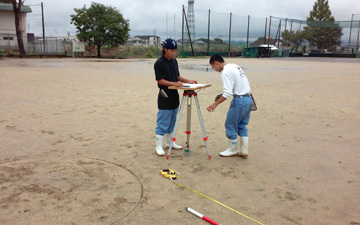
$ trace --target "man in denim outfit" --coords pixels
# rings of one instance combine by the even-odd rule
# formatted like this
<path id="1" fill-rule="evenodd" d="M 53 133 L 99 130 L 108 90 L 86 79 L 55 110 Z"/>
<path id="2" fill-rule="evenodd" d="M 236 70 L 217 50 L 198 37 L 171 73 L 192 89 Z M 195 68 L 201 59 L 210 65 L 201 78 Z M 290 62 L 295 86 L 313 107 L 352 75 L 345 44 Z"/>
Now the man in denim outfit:
<path id="1" fill-rule="evenodd" d="M 238 155 L 246 159 L 248 155 L 248 132 L 246 127 L 249 122 L 251 109 L 253 103 L 250 94 L 251 89 L 247 78 L 243 70 L 238 65 L 234 64 L 226 63 L 220 55 L 213 55 L 210 59 L 210 64 L 214 70 L 221 73 L 221 78 L 223 85 L 223 94 L 216 102 L 208 106 L 207 110 L 210 112 L 214 111 L 216 107 L 227 99 L 232 98 L 231 104 L 227 114 L 225 125 L 226 131 L 226 135 L 229 140 L 229 147 L 224 151 L 219 153 L 220 155 L 225 157 Z M 240 153 L 237 148 L 237 136 L 240 135 Z"/>

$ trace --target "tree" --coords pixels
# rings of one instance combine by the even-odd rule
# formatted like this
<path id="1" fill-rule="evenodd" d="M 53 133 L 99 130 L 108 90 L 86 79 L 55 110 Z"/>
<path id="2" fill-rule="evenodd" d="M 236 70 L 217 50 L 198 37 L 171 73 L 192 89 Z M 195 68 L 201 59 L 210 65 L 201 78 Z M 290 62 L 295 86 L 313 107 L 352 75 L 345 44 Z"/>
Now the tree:
<path id="1" fill-rule="evenodd" d="M 295 32 L 293 30 L 289 31 L 290 30 L 286 30 L 281 33 L 283 45 L 288 47 L 295 46 L 295 50 L 297 51 L 297 50 L 303 41 L 304 40 L 303 33 L 304 32 L 299 31 L 299 30 Z"/>
<path id="2" fill-rule="evenodd" d="M 223 42 L 224 41 L 220 38 L 214 38 L 214 41 L 222 44 Z"/>
<path id="3" fill-rule="evenodd" d="M 25 49 L 23 41 L 23 37 L 20 25 L 21 7 L 24 4 L 25 0 L 19 0 L 18 2 L 15 0 L 0 0 L 0 2 L 4 3 L 8 3 L 13 5 L 13 9 L 15 20 L 15 26 L 18 44 L 19 51 L 20 53 L 20 57 L 25 57 L 26 55 Z"/>
<path id="4" fill-rule="evenodd" d="M 313 10 L 309 12 L 311 13 L 307 19 L 307 25 L 304 29 L 303 34 L 305 39 L 309 41 L 310 46 L 317 46 L 319 49 L 323 50 L 340 44 L 340 38 L 342 35 L 342 29 L 335 21 L 334 17 L 331 15 L 331 11 L 329 7 L 328 0 L 318 0 L 314 3 Z"/>
<path id="5" fill-rule="evenodd" d="M 129 36 L 129 22 L 123 18 L 122 14 L 115 8 L 98 3 L 93 2 L 87 10 L 85 4 L 83 8 L 77 9 L 75 7 L 74 11 L 77 13 L 71 16 L 71 24 L 75 24 L 77 31 L 77 37 L 82 41 L 88 42 L 89 46 L 97 46 L 98 50 L 97 56 L 100 57 L 100 50 L 102 46 L 106 45 L 117 46 L 125 43 Z"/>

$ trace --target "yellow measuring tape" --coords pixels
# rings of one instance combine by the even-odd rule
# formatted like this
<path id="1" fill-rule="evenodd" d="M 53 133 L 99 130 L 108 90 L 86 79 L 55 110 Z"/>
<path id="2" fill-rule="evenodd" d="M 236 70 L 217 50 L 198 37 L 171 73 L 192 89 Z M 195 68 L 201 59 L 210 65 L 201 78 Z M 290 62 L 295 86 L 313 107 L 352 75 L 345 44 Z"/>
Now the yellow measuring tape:
<path id="1" fill-rule="evenodd" d="M 236 213 L 254 222 L 261 225 L 266 225 L 262 223 L 242 213 L 237 211 L 234 209 L 214 199 L 192 189 L 178 183 L 174 181 L 174 180 L 170 175 L 170 180 L 177 185 L 193 192 L 208 199 L 213 201 L 218 204 Z"/>

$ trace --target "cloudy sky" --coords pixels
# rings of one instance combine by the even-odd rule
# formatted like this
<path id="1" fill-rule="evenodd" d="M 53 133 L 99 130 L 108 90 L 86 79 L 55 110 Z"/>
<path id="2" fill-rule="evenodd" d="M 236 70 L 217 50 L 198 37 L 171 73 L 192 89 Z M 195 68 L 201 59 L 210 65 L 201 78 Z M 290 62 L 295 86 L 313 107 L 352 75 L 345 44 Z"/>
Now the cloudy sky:
<path id="1" fill-rule="evenodd" d="M 214 18 L 218 18 L 218 23 L 213 23 L 211 29 L 229 26 L 222 24 L 221 17 L 226 18 L 223 23 L 227 23 L 230 12 L 234 15 L 234 20 L 237 16 L 246 18 L 249 14 L 253 21 L 261 21 L 262 28 L 266 17 L 274 16 L 292 19 L 305 20 L 314 6 L 315 0 L 254 0 L 250 1 L 236 0 L 195 0 L 194 8 L 195 12 L 196 29 L 200 26 L 206 27 L 208 10 L 217 14 Z M 94 2 L 117 8 L 130 23 L 130 36 L 156 34 L 162 38 L 181 35 L 181 15 L 183 4 L 187 9 L 188 0 L 98 0 Z M 33 13 L 28 14 L 27 21 L 28 32 L 34 33 L 38 36 L 42 36 L 41 19 L 41 1 L 44 6 L 45 28 L 46 36 L 59 36 L 76 35 L 76 28 L 70 23 L 71 20 L 70 15 L 75 13 L 73 8 L 89 7 L 93 1 L 89 0 L 26 0 L 24 3 L 32 8 Z M 329 0 L 330 9 L 336 21 L 350 21 L 353 13 L 356 20 L 360 20 L 360 0 Z M 244 27 L 247 21 L 244 21 Z"/>

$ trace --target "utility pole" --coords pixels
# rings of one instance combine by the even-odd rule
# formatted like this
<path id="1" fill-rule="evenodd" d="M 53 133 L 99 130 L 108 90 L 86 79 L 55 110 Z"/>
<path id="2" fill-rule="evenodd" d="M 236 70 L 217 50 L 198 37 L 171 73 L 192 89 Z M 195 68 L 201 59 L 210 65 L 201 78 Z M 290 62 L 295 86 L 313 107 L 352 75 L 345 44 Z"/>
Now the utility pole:
<path id="1" fill-rule="evenodd" d="M 232 12 L 230 12 L 230 18 L 229 33 L 229 40 L 228 51 L 228 55 L 230 58 L 231 44 L 231 32 L 232 18 Z"/>
<path id="2" fill-rule="evenodd" d="M 348 44 L 348 50 L 350 53 L 350 48 L 351 34 L 352 29 L 353 19 L 354 14 L 352 14 L 351 22 L 350 27 L 349 41 Z"/>
<path id="3" fill-rule="evenodd" d="M 358 31 L 357 40 L 357 44 L 356 47 L 357 45 L 356 50 L 355 52 L 359 52 L 359 43 L 360 29 L 360 22 L 359 20 Z"/>
<path id="4" fill-rule="evenodd" d="M 41 3 L 42 17 L 42 23 L 43 37 L 43 42 L 44 54 L 45 52 L 45 33 L 44 18 L 43 3 L 42 1 Z"/>

